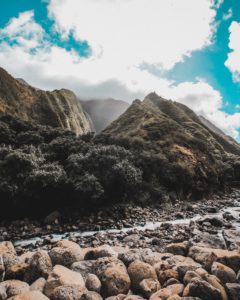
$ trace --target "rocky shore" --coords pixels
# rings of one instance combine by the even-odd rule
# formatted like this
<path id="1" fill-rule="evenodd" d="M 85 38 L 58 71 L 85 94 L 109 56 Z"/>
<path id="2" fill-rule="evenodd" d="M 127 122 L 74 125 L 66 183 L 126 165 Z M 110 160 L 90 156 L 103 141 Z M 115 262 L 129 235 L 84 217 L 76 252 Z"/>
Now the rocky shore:
<path id="1" fill-rule="evenodd" d="M 98 216 L 93 219 L 101 231 L 80 233 L 69 225 L 60 225 L 59 215 L 44 227 L 51 226 L 51 230 L 57 230 L 61 226 L 62 230 L 69 229 L 63 240 L 58 240 L 62 235 L 57 236 L 50 233 L 39 239 L 34 243 L 24 244 L 8 241 L 0 241 L 0 299 L 23 300 L 42 300 L 46 299 L 57 300 L 96 300 L 100 299 L 117 300 L 139 300 L 143 299 L 158 300 L 240 300 L 240 192 L 236 190 L 230 195 L 200 203 L 190 203 L 186 204 L 176 203 L 165 211 L 135 208 L 131 215 L 126 209 L 124 217 L 115 222 L 117 216 L 113 214 L 109 224 L 105 223 L 105 219 L 109 212 Z M 7 232 L 16 238 L 33 237 L 36 232 L 21 234 L 22 228 L 12 225 L 12 229 Z M 88 225 L 88 230 L 97 229 Z M 29 222 L 27 226 L 37 228 Z M 142 229 L 135 225 L 146 225 Z M 41 229 L 39 237 L 45 231 Z M 105 228 L 116 229 L 104 231 Z M 2 239 L 8 239 L 6 234 Z"/>

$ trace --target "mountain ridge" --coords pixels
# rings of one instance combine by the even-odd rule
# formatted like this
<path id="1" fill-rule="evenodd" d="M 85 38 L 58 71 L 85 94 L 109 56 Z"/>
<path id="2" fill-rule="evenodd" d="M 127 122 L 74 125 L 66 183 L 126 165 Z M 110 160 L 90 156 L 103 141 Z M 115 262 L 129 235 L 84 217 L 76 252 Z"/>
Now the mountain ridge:
<path id="1" fill-rule="evenodd" d="M 23 120 L 34 124 L 47 125 L 54 127 L 58 127 L 73 131 L 78 135 L 93 131 L 93 129 L 81 105 L 76 96 L 72 91 L 65 89 L 50 91 L 44 91 L 28 85 L 25 81 L 13 78 L 7 71 L 0 67 L 0 112 L 10 114 Z"/>

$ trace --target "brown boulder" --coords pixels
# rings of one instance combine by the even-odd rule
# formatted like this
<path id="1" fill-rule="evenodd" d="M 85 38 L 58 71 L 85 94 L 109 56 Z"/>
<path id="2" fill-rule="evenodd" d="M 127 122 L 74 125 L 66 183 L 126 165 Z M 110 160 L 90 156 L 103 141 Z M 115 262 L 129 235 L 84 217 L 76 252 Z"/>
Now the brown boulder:
<path id="1" fill-rule="evenodd" d="M 237 276 L 235 272 L 230 268 L 220 263 L 216 262 L 214 262 L 211 268 L 211 273 L 220 279 L 223 284 L 229 283 L 233 283 L 236 282 L 237 278 Z"/>
<path id="2" fill-rule="evenodd" d="M 86 287 L 89 291 L 93 291 L 95 292 L 100 293 L 101 289 L 101 282 L 98 277 L 94 274 L 88 274 L 86 280 Z"/>
<path id="3" fill-rule="evenodd" d="M 7 300 L 49 300 L 49 298 L 48 298 L 40 292 L 38 291 L 29 291 L 31 292 L 27 292 L 10 298 Z"/>
<path id="4" fill-rule="evenodd" d="M 187 296 L 198 297 L 203 300 L 222 300 L 221 294 L 219 290 L 214 287 L 206 281 L 198 278 L 193 278 L 191 282 L 188 284 L 183 293 L 183 296 Z"/>
<path id="5" fill-rule="evenodd" d="M 7 280 L 1 283 L 0 282 L 0 287 L 3 287 L 6 291 L 8 298 L 13 297 L 11 296 L 16 296 L 16 295 L 24 293 L 29 291 L 29 285 L 26 283 L 22 281 L 18 280 Z"/>
<path id="6" fill-rule="evenodd" d="M 61 265 L 66 267 L 70 267 L 73 263 L 84 260 L 84 252 L 80 247 L 79 245 L 73 242 L 63 240 L 65 241 L 59 241 L 56 245 L 56 247 L 52 248 L 49 254 L 51 258 L 53 265 Z"/>
<path id="7" fill-rule="evenodd" d="M 80 290 L 84 290 L 85 286 L 84 281 L 82 277 L 79 273 L 72 271 L 63 266 L 57 265 L 53 268 L 53 269 L 48 278 L 44 289 L 44 293 L 50 298 L 53 293 L 55 288 L 66 285 L 68 286 L 72 286 L 76 287 Z"/>
<path id="8" fill-rule="evenodd" d="M 150 265 L 141 261 L 136 261 L 132 263 L 131 263 L 129 267 L 128 266 L 128 271 L 131 281 L 131 285 L 133 290 L 135 291 L 139 291 L 140 289 L 140 282 L 145 279 L 156 279 L 157 281 L 157 275 L 155 269 Z"/>
<path id="9" fill-rule="evenodd" d="M 158 291 L 161 287 L 159 281 L 157 279 L 147 278 L 149 279 L 144 279 L 140 282 L 139 286 L 140 292 L 144 297 L 148 298 L 153 294 Z"/>

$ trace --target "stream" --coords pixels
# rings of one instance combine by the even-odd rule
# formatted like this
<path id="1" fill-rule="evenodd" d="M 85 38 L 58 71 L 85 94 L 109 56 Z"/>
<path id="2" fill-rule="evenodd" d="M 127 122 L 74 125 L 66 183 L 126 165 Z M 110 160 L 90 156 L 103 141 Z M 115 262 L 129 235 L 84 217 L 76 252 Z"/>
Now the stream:
<path id="1" fill-rule="evenodd" d="M 93 231 L 82 231 L 67 232 L 63 234 L 59 234 L 57 233 L 39 237 L 35 237 L 28 239 L 22 240 L 18 240 L 13 242 L 15 247 L 19 246 L 22 247 L 28 247 L 32 245 L 34 246 L 37 242 L 44 240 L 47 237 L 51 235 L 52 241 L 56 242 L 60 240 L 68 239 L 70 237 L 88 237 L 96 235 L 94 234 L 99 234 L 103 235 L 108 234 L 116 234 L 124 232 L 125 233 L 136 231 L 155 230 L 161 226 L 162 224 L 169 223 L 173 225 L 189 225 L 191 221 L 197 221 L 203 218 L 208 217 L 217 217 L 222 218 L 224 213 L 225 214 L 233 215 L 234 219 L 231 225 L 236 229 L 240 229 L 240 202 L 235 200 L 234 206 L 230 206 L 222 209 L 216 213 L 211 213 L 203 215 L 198 214 L 191 218 L 179 219 L 169 221 L 157 222 L 146 221 L 145 226 L 135 226 L 127 228 L 117 229 L 112 229 Z M 221 230 L 219 230 L 219 234 L 221 234 Z"/>

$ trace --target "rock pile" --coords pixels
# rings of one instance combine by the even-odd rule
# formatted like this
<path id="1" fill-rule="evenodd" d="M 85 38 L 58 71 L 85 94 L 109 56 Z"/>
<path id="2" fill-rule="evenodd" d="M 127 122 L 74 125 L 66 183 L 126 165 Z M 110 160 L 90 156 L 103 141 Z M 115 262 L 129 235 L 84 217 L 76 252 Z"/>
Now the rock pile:
<path id="1" fill-rule="evenodd" d="M 139 300 L 143 299 L 162 300 L 240 300 L 240 249 L 232 250 L 211 248 L 201 245 L 193 245 L 188 241 L 166 245 L 164 253 L 154 252 L 149 248 L 145 249 L 130 249 L 126 247 L 112 247 L 105 245 L 94 248 L 82 248 L 76 243 L 69 241 L 60 241 L 49 251 L 38 249 L 33 252 L 27 252 L 21 255 L 17 254 L 11 242 L 0 242 L 0 300 L 10 299 L 15 300 L 99 300 L 103 299 L 112 300 Z"/>

